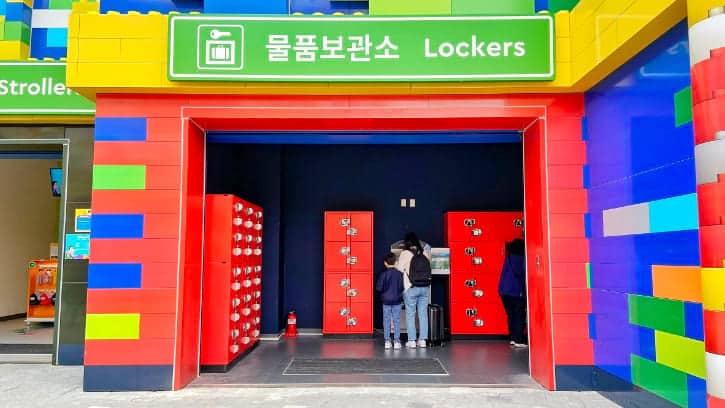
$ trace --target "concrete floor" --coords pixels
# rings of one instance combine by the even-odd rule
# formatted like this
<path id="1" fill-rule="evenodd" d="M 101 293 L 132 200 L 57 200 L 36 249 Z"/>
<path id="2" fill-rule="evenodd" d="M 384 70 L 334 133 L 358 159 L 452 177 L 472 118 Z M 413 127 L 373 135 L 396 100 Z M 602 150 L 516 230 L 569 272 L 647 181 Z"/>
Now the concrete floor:
<path id="1" fill-rule="evenodd" d="M 40 323 L 34 323 L 28 326 L 23 318 L 4 321 L 0 321 L 0 344 L 52 344 L 53 331 L 54 329 L 52 324 Z"/>
<path id="2" fill-rule="evenodd" d="M 177 392 L 91 393 L 82 393 L 82 367 L 56 367 L 48 365 L 22 365 L 0 364 L 0 407 L 50 406 L 94 408 L 148 407 L 161 408 L 232 407 L 263 408 L 305 408 L 309 407 L 352 408 L 384 407 L 397 408 L 442 408 L 446 407 L 468 408 L 490 407 L 499 408 L 608 408 L 618 406 L 595 392 L 550 392 L 538 389 L 522 388 L 475 388 L 453 387 L 446 388 L 362 387 L 252 388 L 207 388 L 189 387 Z"/>
<path id="3" fill-rule="evenodd" d="M 361 340 L 331 339 L 318 336 L 301 336 L 295 339 L 276 341 L 263 341 L 249 354 L 243 358 L 227 373 L 202 374 L 191 386 L 198 386 L 283 385 L 353 384 L 358 385 L 427 385 L 450 386 L 456 385 L 530 387 L 539 387 L 528 374 L 528 349 L 512 349 L 506 341 L 473 341 L 459 340 L 447 343 L 445 347 L 432 347 L 421 349 L 384 350 L 382 339 Z M 434 358 L 440 361 L 448 375 L 396 375 L 383 373 L 363 375 L 284 375 L 284 370 L 294 358 L 338 358 L 395 359 Z"/>

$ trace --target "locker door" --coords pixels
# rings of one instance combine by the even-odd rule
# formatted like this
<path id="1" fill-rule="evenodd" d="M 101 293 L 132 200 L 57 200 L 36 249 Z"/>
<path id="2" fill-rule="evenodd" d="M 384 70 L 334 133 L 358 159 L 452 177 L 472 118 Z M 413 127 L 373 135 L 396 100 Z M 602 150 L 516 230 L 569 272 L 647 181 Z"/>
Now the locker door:
<path id="1" fill-rule="evenodd" d="M 483 319 L 484 325 L 481 332 L 484 334 L 493 335 L 507 335 L 508 333 L 507 317 L 501 301 L 498 299 L 490 303 L 480 303 L 477 305 L 479 318 Z"/>
<path id="2" fill-rule="evenodd" d="M 372 284 L 373 275 L 369 273 L 350 273 L 350 284 L 348 288 L 346 288 L 345 295 L 349 298 L 351 305 L 358 303 L 369 303 L 373 301 L 373 295 L 372 290 L 373 282 Z"/>
<path id="3" fill-rule="evenodd" d="M 349 262 L 352 262 L 351 246 L 344 242 L 325 242 L 324 247 L 324 269 L 327 271 L 345 271 L 349 269 Z"/>
<path id="4" fill-rule="evenodd" d="M 474 245 L 472 245 L 467 249 L 473 249 L 474 255 L 471 256 L 469 260 L 469 264 L 473 273 L 491 275 L 500 275 L 504 259 L 504 250 L 505 246 L 503 241 L 495 241 L 493 242 L 479 242 Z"/>
<path id="5" fill-rule="evenodd" d="M 481 240 L 480 235 L 481 230 L 477 215 L 481 213 L 473 212 L 449 212 L 446 217 L 447 223 L 446 227 L 447 233 L 448 245 L 450 246 L 452 242 L 476 241 Z"/>
<path id="6" fill-rule="evenodd" d="M 471 262 L 472 257 L 475 256 L 476 249 L 474 245 L 464 242 L 449 242 L 450 254 L 450 264 L 451 270 L 461 271 L 467 273 L 471 271 L 472 267 Z"/>
<path id="7" fill-rule="evenodd" d="M 351 272 L 363 272 L 372 274 L 373 267 L 372 262 L 372 242 L 351 242 L 349 247 L 350 249 L 350 255 L 345 260 L 349 265 Z"/>
<path id="8" fill-rule="evenodd" d="M 484 331 L 485 321 L 480 314 L 478 304 L 471 302 L 460 302 L 451 304 L 451 334 L 483 334 Z"/>
<path id="9" fill-rule="evenodd" d="M 372 323 L 373 319 L 372 312 L 372 302 L 360 303 L 351 304 L 351 313 L 349 318 L 347 319 L 346 324 L 348 329 L 348 333 L 372 333 Z"/>
<path id="10" fill-rule="evenodd" d="M 350 316 L 350 309 L 346 302 L 336 303 L 327 302 L 324 306 L 324 312 L 323 333 L 328 334 L 340 334 L 347 333 L 348 331 L 347 321 Z"/>
<path id="11" fill-rule="evenodd" d="M 347 303 L 348 291 L 351 287 L 351 280 L 346 272 L 327 272 L 324 279 L 325 290 L 324 294 L 326 303 Z"/>
<path id="12" fill-rule="evenodd" d="M 351 212 L 350 216 L 352 227 L 350 231 L 350 241 L 371 242 L 373 239 L 373 214 L 370 212 Z"/>
<path id="13" fill-rule="evenodd" d="M 515 238 L 520 238 L 523 227 L 523 213 L 519 212 L 485 212 L 477 214 L 476 219 L 482 230 L 481 239 L 489 241 L 509 241 Z"/>
<path id="14" fill-rule="evenodd" d="M 474 274 L 455 273 L 451 273 L 451 286 L 450 290 L 451 302 L 462 303 L 470 303 L 479 301 L 483 298 L 493 296 L 489 293 L 490 289 L 483 286 L 481 281 Z"/>
<path id="15" fill-rule="evenodd" d="M 325 241 L 347 242 L 347 233 L 351 226 L 351 220 L 348 212 L 325 212 L 324 228 L 325 232 L 324 237 Z"/>

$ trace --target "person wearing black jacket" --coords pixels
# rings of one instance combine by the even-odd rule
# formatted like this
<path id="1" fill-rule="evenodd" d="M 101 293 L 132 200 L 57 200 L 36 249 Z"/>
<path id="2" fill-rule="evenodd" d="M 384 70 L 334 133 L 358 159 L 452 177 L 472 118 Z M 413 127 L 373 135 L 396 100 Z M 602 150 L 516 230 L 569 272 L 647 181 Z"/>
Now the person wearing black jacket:
<path id="1" fill-rule="evenodd" d="M 400 334 L 400 316 L 402 307 L 403 295 L 403 278 L 402 274 L 399 270 L 395 269 L 396 257 L 394 253 L 388 253 L 384 258 L 384 264 L 386 269 L 380 273 L 376 282 L 376 290 L 380 292 L 383 305 L 383 327 L 385 343 L 385 349 L 395 348 L 396 349 L 401 349 Z M 390 328 L 391 320 L 393 324 L 394 334 L 394 342 L 391 344 Z"/>

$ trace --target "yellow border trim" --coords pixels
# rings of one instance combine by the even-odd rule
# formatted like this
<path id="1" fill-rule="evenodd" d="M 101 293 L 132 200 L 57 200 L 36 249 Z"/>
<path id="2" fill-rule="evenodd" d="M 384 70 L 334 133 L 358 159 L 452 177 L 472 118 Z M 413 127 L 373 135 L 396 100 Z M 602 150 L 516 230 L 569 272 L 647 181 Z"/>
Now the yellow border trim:
<path id="1" fill-rule="evenodd" d="M 582 0 L 571 13 L 564 11 L 555 14 L 556 35 L 556 80 L 548 82 L 382 83 L 266 83 L 172 82 L 167 79 L 168 16 L 157 14 L 105 14 L 74 12 L 71 16 L 69 33 L 67 85 L 92 100 L 97 93 L 177 94 L 239 94 L 331 95 L 456 94 L 567 93 L 578 93 L 587 91 L 687 16 L 686 0 Z"/>

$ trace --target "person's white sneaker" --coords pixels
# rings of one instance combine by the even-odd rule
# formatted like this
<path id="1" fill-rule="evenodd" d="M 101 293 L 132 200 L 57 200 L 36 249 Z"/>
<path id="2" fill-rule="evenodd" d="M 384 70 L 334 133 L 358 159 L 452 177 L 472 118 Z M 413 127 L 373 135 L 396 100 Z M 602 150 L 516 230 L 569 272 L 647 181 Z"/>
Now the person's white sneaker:
<path id="1" fill-rule="evenodd" d="M 403 348 L 402 347 L 401 343 L 398 341 L 396 341 L 395 343 L 394 341 L 393 348 L 396 350 Z"/>
<path id="2" fill-rule="evenodd" d="M 384 346 L 385 349 L 391 349 L 392 347 L 392 343 L 389 341 L 385 341 Z"/>
<path id="3" fill-rule="evenodd" d="M 416 348 L 416 342 L 414 341 L 408 341 L 405 346 L 407 347 L 405 348 L 412 348 L 412 349 Z"/>
<path id="4" fill-rule="evenodd" d="M 421 339 L 419 340 L 418 341 L 417 346 L 420 348 L 425 348 L 427 347 L 426 340 Z"/>
<path id="5" fill-rule="evenodd" d="M 527 344 L 515 343 L 513 345 L 514 348 L 527 348 L 528 346 Z"/>

